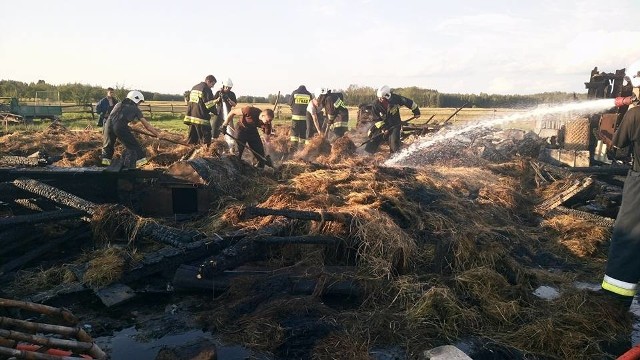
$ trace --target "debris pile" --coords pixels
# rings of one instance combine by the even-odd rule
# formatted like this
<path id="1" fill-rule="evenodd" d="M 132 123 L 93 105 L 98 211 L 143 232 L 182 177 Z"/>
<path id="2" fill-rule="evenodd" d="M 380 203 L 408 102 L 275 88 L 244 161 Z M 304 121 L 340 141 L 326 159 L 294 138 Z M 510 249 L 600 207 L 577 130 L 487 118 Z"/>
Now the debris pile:
<path id="1" fill-rule="evenodd" d="M 1 221 L 15 221 L 16 199 L 29 199 L 32 204 L 45 204 L 64 219 L 55 224 L 62 236 L 82 238 L 87 251 L 70 251 L 62 261 L 48 261 L 46 269 L 32 259 L 4 272 L 1 295 L 41 302 L 73 292 L 90 291 L 108 306 L 120 305 L 142 282 L 169 282 L 174 293 L 199 291 L 207 301 L 198 311 L 199 325 L 228 341 L 277 358 L 369 358 L 374 354 L 394 354 L 400 358 L 418 358 L 433 347 L 454 344 L 473 358 L 546 359 L 551 358 L 574 359 L 612 357 L 624 346 L 632 329 L 629 316 L 612 308 L 599 294 L 576 285 L 576 281 L 597 284 L 601 278 L 612 219 L 584 211 L 591 200 L 615 192 L 615 186 L 604 182 L 609 175 L 582 174 L 543 164 L 535 160 L 542 140 L 525 132 L 488 129 L 482 133 L 434 144 L 429 150 L 409 157 L 410 168 L 378 166 L 381 155 L 362 157 L 347 136 L 328 147 L 321 139 L 304 154 L 262 172 L 240 166 L 219 153 L 188 160 L 210 169 L 197 171 L 202 186 L 213 186 L 219 194 L 209 213 L 185 220 L 147 218 L 120 204 L 98 204 L 34 180 L 18 180 L 2 185 L 20 195 L 1 199 L 9 209 Z M 551 298 L 538 297 L 540 287 L 552 287 L 558 296 Z M 29 289 L 22 285 L 50 273 L 45 283 Z M 41 238 L 52 223 L 46 221 L 33 226 Z M 72 152 L 42 143 L 48 154 Z M 22 152 L 6 154 L 25 156 L 34 151 L 25 147 Z M 188 153 L 187 147 L 175 146 L 171 151 Z M 18 225 L 0 233 L 21 230 Z M 80 158 L 64 155 L 70 163 Z M 146 148 L 153 151 L 153 140 Z"/>

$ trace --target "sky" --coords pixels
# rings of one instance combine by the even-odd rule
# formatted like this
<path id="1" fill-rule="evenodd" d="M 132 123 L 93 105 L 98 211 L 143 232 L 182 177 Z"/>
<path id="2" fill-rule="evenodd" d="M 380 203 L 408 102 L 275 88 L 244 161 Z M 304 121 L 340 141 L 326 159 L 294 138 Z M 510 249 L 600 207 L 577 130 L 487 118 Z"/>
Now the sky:
<path id="1" fill-rule="evenodd" d="M 211 73 L 220 81 L 230 77 L 236 95 L 265 96 L 279 92 L 289 93 L 303 84 L 311 91 L 320 87 L 345 89 L 351 85 L 377 87 L 388 84 L 391 88 L 413 86 L 448 93 L 528 94 L 556 91 L 587 93 L 584 84 L 595 66 L 604 73 L 626 68 L 640 60 L 640 30 L 637 25 L 640 1 L 548 0 L 348 0 L 268 0 L 201 1 L 197 0 L 137 0 L 81 1 L 21 0 L 3 4 L 3 18 L 0 36 L 0 80 L 31 82 L 43 80 L 51 84 L 79 83 L 105 87 L 109 86 L 180 95 Z"/>

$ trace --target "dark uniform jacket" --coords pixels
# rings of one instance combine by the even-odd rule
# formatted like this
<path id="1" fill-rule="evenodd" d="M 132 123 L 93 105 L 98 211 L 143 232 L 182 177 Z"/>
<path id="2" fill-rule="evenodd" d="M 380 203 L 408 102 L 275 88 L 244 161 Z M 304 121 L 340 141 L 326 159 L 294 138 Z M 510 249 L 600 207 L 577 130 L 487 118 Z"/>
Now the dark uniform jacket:
<path id="1" fill-rule="evenodd" d="M 210 113 L 215 112 L 215 105 L 213 93 L 211 89 L 206 82 L 201 82 L 193 87 L 189 94 L 189 98 L 186 115 L 183 122 L 186 124 L 202 125 L 211 127 L 210 121 L 211 117 Z"/>
<path id="2" fill-rule="evenodd" d="M 290 104 L 292 113 L 292 120 L 306 120 L 306 113 L 307 107 L 312 97 L 311 93 L 307 90 L 305 86 L 301 85 L 298 89 L 294 90 L 291 95 L 291 100 Z"/>
<path id="3" fill-rule="evenodd" d="M 633 165 L 632 170 L 638 172 L 640 171 L 640 146 L 637 145 L 640 141 L 640 107 L 634 107 L 626 112 L 620 125 L 614 134 L 612 140 L 613 145 L 619 148 L 623 148 L 631 146 L 633 157 Z"/>
<path id="4" fill-rule="evenodd" d="M 237 104 L 236 94 L 232 91 L 224 92 L 222 90 L 218 90 L 214 96 L 218 116 L 224 116 L 224 110 L 223 103 L 226 103 L 227 107 L 227 111 L 230 111 L 232 107 L 230 103 L 230 100 Z"/>
<path id="5" fill-rule="evenodd" d="M 337 93 L 329 93 L 325 95 L 322 101 L 322 106 L 328 119 L 330 124 L 332 123 L 334 127 L 348 127 L 348 110 L 344 101 L 344 97 L 342 93 L 335 92 Z M 338 121 L 335 119 L 338 118 Z"/>
<path id="6" fill-rule="evenodd" d="M 144 117 L 143 116 L 142 112 L 139 108 L 134 102 L 128 99 L 125 99 L 114 106 L 110 114 L 109 119 L 112 125 L 116 127 L 124 125 L 128 125 L 129 122 L 134 122 Z"/>
<path id="7" fill-rule="evenodd" d="M 400 107 L 405 106 L 411 109 L 414 115 L 420 115 L 420 110 L 417 104 L 413 100 L 397 94 L 392 93 L 390 99 L 383 101 L 374 101 L 372 115 L 376 121 L 384 121 L 383 125 L 387 128 L 397 125 L 401 123 L 400 112 Z M 376 126 L 379 128 L 382 126 Z"/>

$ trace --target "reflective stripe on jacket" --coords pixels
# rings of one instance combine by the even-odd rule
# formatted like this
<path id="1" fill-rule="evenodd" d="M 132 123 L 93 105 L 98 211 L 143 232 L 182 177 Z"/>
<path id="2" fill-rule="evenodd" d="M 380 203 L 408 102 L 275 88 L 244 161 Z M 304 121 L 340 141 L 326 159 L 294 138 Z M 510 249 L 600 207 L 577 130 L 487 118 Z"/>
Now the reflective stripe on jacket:
<path id="1" fill-rule="evenodd" d="M 193 87 L 189 94 L 189 100 L 185 117 L 183 121 L 186 124 L 190 124 L 210 126 L 211 113 L 215 112 L 215 106 L 213 94 L 210 87 L 205 82 L 201 82 Z"/>

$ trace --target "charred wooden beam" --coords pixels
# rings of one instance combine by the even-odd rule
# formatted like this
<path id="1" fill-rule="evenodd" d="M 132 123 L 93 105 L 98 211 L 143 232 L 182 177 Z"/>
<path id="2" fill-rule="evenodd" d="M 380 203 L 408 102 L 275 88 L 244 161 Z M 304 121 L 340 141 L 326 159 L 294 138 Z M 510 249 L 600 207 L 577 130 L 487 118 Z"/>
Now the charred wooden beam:
<path id="1" fill-rule="evenodd" d="M 10 156 L 0 156 L 0 166 L 28 166 L 30 167 L 43 166 L 47 165 L 47 160 L 35 157 Z"/>
<path id="2" fill-rule="evenodd" d="M 535 211 L 540 214 L 543 215 L 560 205 L 578 193 L 592 185 L 593 181 L 590 177 L 588 177 L 581 180 L 577 180 L 567 189 L 551 197 L 535 207 Z"/>
<path id="3" fill-rule="evenodd" d="M 581 219 L 589 221 L 597 225 L 608 227 L 612 227 L 614 225 L 615 219 L 610 218 L 596 214 L 569 208 L 562 206 L 558 206 L 552 210 L 547 213 L 546 216 L 561 215 L 569 215 L 574 216 Z"/>
<path id="4" fill-rule="evenodd" d="M 255 241 L 269 245 L 284 244 L 306 244 L 329 245 L 336 245 L 343 240 L 335 236 L 317 235 L 305 235 L 303 236 L 288 236 L 284 237 L 280 236 L 268 236 L 258 237 L 253 240 Z"/>
<path id="5" fill-rule="evenodd" d="M 258 233 L 254 232 L 252 236 L 248 236 L 244 237 L 230 246 L 224 249 L 216 255 L 202 262 L 199 268 L 199 278 L 210 277 L 223 271 L 234 268 L 247 262 L 261 258 L 266 254 L 263 250 L 265 245 L 255 240 L 260 237 L 265 237 L 281 235 L 292 223 L 288 220 L 280 220 L 260 229 Z"/>
<path id="6" fill-rule="evenodd" d="M 604 175 L 626 175 L 629 170 L 629 166 L 593 166 L 589 167 L 569 167 L 568 170 L 572 172 L 577 172 L 589 174 Z"/>
<path id="7" fill-rule="evenodd" d="M 189 244 L 183 249 L 179 249 L 169 246 L 154 252 L 145 254 L 142 260 L 137 263 L 137 265 L 125 273 L 120 281 L 123 282 L 133 282 L 153 274 L 174 269 L 182 264 L 216 254 L 220 252 L 238 240 L 236 237 L 221 236 L 221 238 L 200 240 L 193 243 Z"/>
<path id="8" fill-rule="evenodd" d="M 79 197 L 38 181 L 30 179 L 18 179 L 13 181 L 14 185 L 21 189 L 26 190 L 59 203 L 85 212 L 91 215 L 95 214 L 100 205 L 94 203 L 83 199 Z M 174 228 L 160 224 L 154 221 L 142 221 L 139 234 L 150 237 L 156 241 L 178 247 L 203 237 L 201 233 L 191 230 L 183 230 Z"/>
<path id="9" fill-rule="evenodd" d="M 0 229 L 5 229 L 11 227 L 29 224 L 36 224 L 74 218 L 78 218 L 86 214 L 82 211 L 73 209 L 63 209 L 61 210 L 51 211 L 33 214 L 12 216 L 13 217 L 0 218 Z"/>
<path id="10" fill-rule="evenodd" d="M 225 270 L 231 269 L 248 262 L 264 258 L 265 254 L 264 248 L 264 244 L 256 241 L 252 238 L 243 238 L 234 245 L 225 249 L 218 255 L 201 264 L 199 268 L 198 278 L 209 278 Z"/>
<path id="11" fill-rule="evenodd" d="M 293 219 L 321 221 L 331 221 L 350 222 L 352 219 L 352 215 L 347 213 L 337 212 L 319 212 L 289 209 L 278 209 L 255 207 L 247 207 L 245 210 L 245 216 L 249 217 L 266 216 L 281 216 Z"/>
<path id="12" fill-rule="evenodd" d="M 41 198 L 15 198 L 14 203 L 26 209 L 39 212 L 57 210 L 59 209 L 54 202 L 47 199 Z"/>
<path id="13" fill-rule="evenodd" d="M 49 199 L 72 208 L 81 210 L 91 215 L 93 214 L 97 207 L 95 203 L 85 200 L 79 197 L 38 181 L 30 179 L 17 179 L 13 181 L 14 185 L 19 188 Z"/>
<path id="14" fill-rule="evenodd" d="M 199 272 L 199 267 L 187 265 L 181 265 L 176 271 L 172 282 L 175 288 L 188 290 L 219 291 L 226 291 L 234 281 L 240 278 L 251 278 L 264 279 L 275 276 L 282 278 L 287 284 L 288 292 L 293 295 L 331 295 L 354 296 L 361 294 L 361 285 L 352 277 L 356 272 L 353 267 L 325 267 L 312 274 L 308 274 L 299 271 L 268 268 L 261 268 L 241 269 L 221 272 L 210 278 L 204 279 L 196 279 Z M 341 280 L 327 280 L 333 277 Z"/>
<path id="15" fill-rule="evenodd" d="M 3 230 L 0 234 L 0 256 L 14 252 L 15 250 L 25 246 L 31 246 L 31 243 L 42 235 L 42 233 L 39 229 L 35 229 L 31 227 L 23 226 Z M 16 239 L 20 239 L 20 241 L 16 241 Z"/>
<path id="16" fill-rule="evenodd" d="M 71 234 L 68 234 L 47 242 L 25 253 L 6 262 L 0 266 L 0 276 L 17 269 L 30 262 L 46 254 L 49 254 L 52 250 L 65 243 L 69 243 L 81 239 L 91 239 L 92 235 L 91 230 L 86 227 L 82 227 L 77 229 L 71 230 Z"/>

